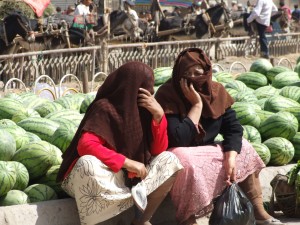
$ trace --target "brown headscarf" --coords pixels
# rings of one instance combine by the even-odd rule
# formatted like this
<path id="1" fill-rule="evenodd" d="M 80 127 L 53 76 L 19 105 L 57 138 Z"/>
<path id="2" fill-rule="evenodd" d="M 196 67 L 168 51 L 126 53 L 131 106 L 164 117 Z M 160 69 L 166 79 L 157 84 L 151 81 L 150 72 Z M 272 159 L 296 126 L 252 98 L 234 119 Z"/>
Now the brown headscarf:
<path id="1" fill-rule="evenodd" d="M 202 49 L 194 48 L 188 48 L 180 53 L 175 62 L 173 70 L 172 78 L 160 87 L 157 92 L 155 97 L 167 114 L 180 114 L 183 118 L 187 115 L 191 107 L 190 102 L 185 97 L 180 86 L 180 80 L 184 77 L 189 83 L 193 83 L 194 88 L 199 94 L 203 103 L 202 117 L 216 119 L 226 112 L 224 111 L 232 105 L 234 101 L 221 84 L 212 81 L 212 66 L 210 61 Z M 188 77 L 183 74 L 191 67 L 196 65 L 199 65 L 204 71 L 204 76 Z"/>
<path id="2" fill-rule="evenodd" d="M 92 132 L 106 140 L 109 145 L 114 148 L 117 152 L 122 154 L 129 158 L 146 164 L 150 157 L 149 149 L 152 138 L 151 124 L 152 116 L 150 112 L 144 108 L 138 106 L 137 103 L 139 88 L 145 88 L 153 94 L 154 79 L 153 70 L 145 64 L 140 62 L 130 62 L 123 65 L 109 75 L 99 90 L 94 100 L 88 108 L 86 113 L 70 145 L 63 155 L 63 160 L 57 178 L 58 182 L 62 180 L 64 175 L 73 161 L 79 157 L 77 150 L 78 142 L 83 131 L 87 131 Z"/>

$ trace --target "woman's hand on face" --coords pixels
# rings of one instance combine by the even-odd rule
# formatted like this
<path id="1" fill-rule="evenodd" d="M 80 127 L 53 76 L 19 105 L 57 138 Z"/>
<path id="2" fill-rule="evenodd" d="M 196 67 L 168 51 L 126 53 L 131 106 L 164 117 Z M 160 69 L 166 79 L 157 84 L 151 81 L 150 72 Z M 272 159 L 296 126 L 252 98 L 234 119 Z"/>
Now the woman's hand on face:
<path id="1" fill-rule="evenodd" d="M 164 114 L 164 112 L 161 106 L 156 100 L 152 94 L 147 90 L 140 87 L 138 97 L 137 103 L 138 101 L 138 106 L 146 108 L 152 115 L 154 120 L 159 123 L 161 120 Z"/>
<path id="2" fill-rule="evenodd" d="M 200 96 L 196 91 L 193 86 L 193 84 L 188 85 L 187 80 L 185 79 L 181 79 L 180 82 L 181 89 L 184 95 L 192 105 L 200 104 L 202 107 L 202 100 Z"/>
<path id="3" fill-rule="evenodd" d="M 126 158 L 124 163 L 123 168 L 128 169 L 126 170 L 132 173 L 136 174 L 136 177 L 141 177 L 139 178 L 143 179 L 147 176 L 148 172 L 144 164 L 137 161 L 136 161 Z"/>
<path id="4" fill-rule="evenodd" d="M 224 161 L 224 165 L 225 169 L 226 177 L 225 177 L 227 185 L 231 185 L 232 181 L 236 181 L 236 160 L 237 152 L 235 151 L 227 151 L 229 152 L 225 152 Z"/>

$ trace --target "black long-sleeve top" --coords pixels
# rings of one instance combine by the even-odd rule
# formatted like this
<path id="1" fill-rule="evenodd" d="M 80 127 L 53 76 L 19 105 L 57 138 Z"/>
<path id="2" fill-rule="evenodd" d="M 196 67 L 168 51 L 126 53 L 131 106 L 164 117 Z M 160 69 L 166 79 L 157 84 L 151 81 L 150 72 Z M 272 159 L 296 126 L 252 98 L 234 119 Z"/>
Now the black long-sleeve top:
<path id="1" fill-rule="evenodd" d="M 240 153 L 242 144 L 243 129 L 240 123 L 236 117 L 236 112 L 230 108 L 225 111 L 223 115 L 216 119 L 210 118 L 200 118 L 200 123 L 202 127 L 199 132 L 206 132 L 202 140 L 198 141 L 195 140 L 196 135 L 198 135 L 198 131 L 195 125 L 190 118 L 186 117 L 183 119 L 181 119 L 179 114 L 167 114 L 168 125 L 168 129 L 169 147 L 182 147 L 199 146 L 215 144 L 214 139 L 219 133 L 222 134 L 224 139 L 222 143 L 224 152 L 228 151 L 233 150 Z"/>

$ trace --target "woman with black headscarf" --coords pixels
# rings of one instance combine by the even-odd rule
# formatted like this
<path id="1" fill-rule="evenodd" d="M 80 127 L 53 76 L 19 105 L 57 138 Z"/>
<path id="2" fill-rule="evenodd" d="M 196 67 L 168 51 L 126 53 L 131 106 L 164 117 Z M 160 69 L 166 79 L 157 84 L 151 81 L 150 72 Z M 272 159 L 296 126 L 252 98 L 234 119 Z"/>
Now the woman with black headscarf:
<path id="1" fill-rule="evenodd" d="M 256 224 L 265 224 L 278 225 L 283 224 L 272 217 L 264 210 L 261 187 L 259 180 L 259 172 L 265 165 L 249 142 L 243 139 L 243 129 L 236 117 L 235 111 L 231 107 L 234 101 L 224 88 L 222 84 L 212 81 L 212 65 L 205 53 L 199 48 L 190 48 L 181 52 L 177 58 L 173 70 L 172 78 L 159 88 L 155 97 L 165 111 L 168 123 L 169 150 L 177 156 L 185 168 L 177 177 L 171 191 L 171 196 L 176 208 L 176 216 L 180 225 L 196 224 L 196 218 L 204 216 L 211 212 L 213 199 L 222 193 L 226 186 L 236 180 L 253 205 Z M 219 133 L 223 135 L 224 140 L 220 143 L 215 143 L 215 138 Z"/>
<path id="2" fill-rule="evenodd" d="M 89 107 L 69 147 L 63 155 L 63 161 L 56 180 L 62 181 L 62 188 L 76 200 L 81 224 L 92 225 L 110 219 L 131 207 L 135 202 L 141 209 L 143 213 L 133 221 L 133 225 L 150 225 L 149 220 L 171 188 L 177 172 L 183 168 L 175 155 L 165 151 L 168 145 L 167 130 L 167 122 L 163 110 L 153 96 L 154 77 L 152 69 L 144 63 L 136 62 L 128 62 L 110 74 L 98 91 L 95 99 Z M 139 199 L 139 194 L 144 195 L 148 203 L 146 209 L 144 199 Z M 141 188 L 138 192 L 133 186 Z"/>

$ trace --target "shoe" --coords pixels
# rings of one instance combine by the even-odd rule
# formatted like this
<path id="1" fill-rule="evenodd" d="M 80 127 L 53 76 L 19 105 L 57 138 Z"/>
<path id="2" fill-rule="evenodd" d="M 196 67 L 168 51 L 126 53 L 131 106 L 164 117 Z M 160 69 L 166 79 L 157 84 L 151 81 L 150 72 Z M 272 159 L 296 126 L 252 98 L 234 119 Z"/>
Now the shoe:
<path id="1" fill-rule="evenodd" d="M 266 220 L 256 220 L 256 225 L 285 225 L 285 223 L 283 223 L 279 220 L 276 219 L 272 217 Z"/>

